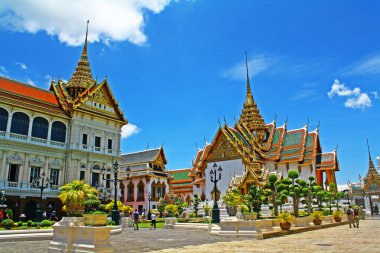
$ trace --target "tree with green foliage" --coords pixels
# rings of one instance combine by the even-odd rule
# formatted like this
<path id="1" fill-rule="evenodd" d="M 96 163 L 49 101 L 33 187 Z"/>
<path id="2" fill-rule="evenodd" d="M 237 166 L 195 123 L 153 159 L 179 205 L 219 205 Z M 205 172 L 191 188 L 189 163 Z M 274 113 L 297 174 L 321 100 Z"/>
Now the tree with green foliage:
<path id="1" fill-rule="evenodd" d="M 313 190 L 316 183 L 314 182 L 315 178 L 312 176 L 311 176 L 308 178 L 309 180 L 307 187 L 304 187 L 303 190 L 304 198 L 305 198 L 303 202 L 306 206 L 309 216 L 312 211 L 313 211 L 312 208 L 314 195 Z"/>
<path id="2" fill-rule="evenodd" d="M 165 211 L 168 212 L 169 217 L 173 217 L 177 215 L 178 215 L 178 206 L 174 204 L 169 204 L 165 206 Z"/>
<path id="3" fill-rule="evenodd" d="M 166 205 L 163 203 L 158 206 L 158 210 L 160 214 L 161 219 L 163 216 L 163 214 L 165 210 Z"/>
<path id="4" fill-rule="evenodd" d="M 267 198 L 263 189 L 260 188 L 255 185 L 252 185 L 249 189 L 247 194 L 245 195 L 243 200 L 244 204 L 248 207 L 250 213 L 251 212 L 256 212 L 258 217 L 259 217 L 261 210 L 262 203 L 263 204 L 267 204 Z"/>
<path id="5" fill-rule="evenodd" d="M 278 206 L 283 204 L 279 195 L 278 184 L 279 186 L 281 182 L 278 180 L 277 175 L 273 174 L 272 174 L 268 176 L 268 181 L 264 186 L 264 187 L 266 190 L 266 195 L 271 199 L 274 211 L 274 215 L 277 216 L 278 216 Z"/>
<path id="6" fill-rule="evenodd" d="M 198 216 L 198 209 L 199 211 L 198 207 L 201 200 L 198 195 L 199 194 L 194 194 L 193 206 L 194 210 L 196 216 Z"/>
<path id="7" fill-rule="evenodd" d="M 295 217 L 298 217 L 299 208 L 299 204 L 300 198 L 302 195 L 302 189 L 305 184 L 306 186 L 306 182 L 303 180 L 297 180 L 299 176 L 298 172 L 294 170 L 290 170 L 288 174 L 288 178 L 291 179 L 292 183 L 289 187 L 289 196 L 291 196 L 293 200 L 293 212 Z M 299 185 L 301 181 L 303 185 Z"/>

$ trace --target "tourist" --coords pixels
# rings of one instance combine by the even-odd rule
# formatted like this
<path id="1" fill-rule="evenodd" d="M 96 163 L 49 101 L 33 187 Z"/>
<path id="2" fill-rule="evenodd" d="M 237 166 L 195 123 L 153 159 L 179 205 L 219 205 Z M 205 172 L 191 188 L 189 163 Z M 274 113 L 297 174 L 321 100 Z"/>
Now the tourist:
<path id="1" fill-rule="evenodd" d="M 45 220 L 47 218 L 47 214 L 45 210 L 43 213 L 43 219 Z"/>
<path id="2" fill-rule="evenodd" d="M 58 219 L 56 216 L 55 211 L 53 211 L 50 216 L 50 220 L 53 221 L 57 221 Z"/>
<path id="3" fill-rule="evenodd" d="M 142 214 L 142 219 L 145 220 L 145 211 L 143 209 Z"/>
<path id="4" fill-rule="evenodd" d="M 347 215 L 348 220 L 349 224 L 349 227 L 352 228 L 352 224 L 355 228 L 355 225 L 353 221 L 354 221 L 354 216 L 353 212 L 352 207 L 353 206 L 349 205 L 346 213 Z"/>
<path id="5" fill-rule="evenodd" d="M 4 210 L 0 209 L 0 223 L 3 219 L 3 211 Z"/>
<path id="6" fill-rule="evenodd" d="M 9 213 L 8 212 L 8 208 L 5 208 L 4 212 L 3 213 L 3 219 L 10 219 Z"/>
<path id="7" fill-rule="evenodd" d="M 377 215 L 379 214 L 379 210 L 378 205 L 375 205 L 374 210 L 374 214 Z"/>
<path id="8" fill-rule="evenodd" d="M 356 224 L 356 228 L 359 228 L 359 211 L 358 207 L 355 207 L 353 212 L 354 214 L 354 228 L 355 226 Z"/>
<path id="9" fill-rule="evenodd" d="M 139 230 L 138 226 L 139 218 L 139 214 L 137 210 L 136 208 L 133 214 L 134 226 L 134 230 Z"/>
<path id="10" fill-rule="evenodd" d="M 156 228 L 156 216 L 155 212 L 152 212 L 151 215 L 151 229 L 153 226 L 154 231 Z"/>

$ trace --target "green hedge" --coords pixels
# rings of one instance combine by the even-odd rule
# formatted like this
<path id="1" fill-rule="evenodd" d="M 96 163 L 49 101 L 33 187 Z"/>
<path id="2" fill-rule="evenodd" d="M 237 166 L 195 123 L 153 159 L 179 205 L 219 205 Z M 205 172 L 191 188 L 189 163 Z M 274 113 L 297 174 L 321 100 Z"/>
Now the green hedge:
<path id="1" fill-rule="evenodd" d="M 0 224 L 1 226 L 7 229 L 11 229 L 14 225 L 14 221 L 11 219 L 7 219 L 3 220 Z"/>

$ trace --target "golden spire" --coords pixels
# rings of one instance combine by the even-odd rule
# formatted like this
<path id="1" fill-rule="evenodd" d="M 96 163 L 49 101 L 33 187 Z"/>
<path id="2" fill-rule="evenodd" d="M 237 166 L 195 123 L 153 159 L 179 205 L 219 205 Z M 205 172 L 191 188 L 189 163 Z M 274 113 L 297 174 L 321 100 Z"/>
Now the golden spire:
<path id="1" fill-rule="evenodd" d="M 255 131 L 260 141 L 264 141 L 267 129 L 267 127 L 264 121 L 254 100 L 253 97 L 250 85 L 248 66 L 247 58 L 247 54 L 246 52 L 246 57 L 247 89 L 247 93 L 246 98 L 241 115 L 239 121 L 245 123 L 250 131 Z"/>
<path id="2" fill-rule="evenodd" d="M 87 45 L 88 29 L 89 19 L 87 22 L 86 34 L 83 51 L 80 59 L 74 73 L 68 83 L 67 88 L 73 88 L 77 89 L 77 92 L 70 92 L 71 97 L 75 97 L 81 92 L 85 89 L 91 84 L 94 83 L 91 72 L 90 65 L 88 61 L 87 52 Z"/>
<path id="3" fill-rule="evenodd" d="M 367 138 L 367 144 L 369 159 L 369 167 L 368 171 L 367 176 L 370 174 L 378 174 L 375 168 L 371 157 L 369 145 L 368 140 Z"/>

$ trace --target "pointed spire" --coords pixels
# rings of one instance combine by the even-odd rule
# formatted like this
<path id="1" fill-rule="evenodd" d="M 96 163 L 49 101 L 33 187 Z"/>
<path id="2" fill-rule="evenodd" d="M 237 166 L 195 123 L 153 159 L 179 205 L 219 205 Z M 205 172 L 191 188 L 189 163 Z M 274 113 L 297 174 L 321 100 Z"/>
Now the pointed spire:
<path id="1" fill-rule="evenodd" d="M 368 170 L 367 177 L 371 175 L 374 176 L 372 175 L 377 175 L 378 173 L 375 168 L 371 157 L 370 149 L 368 141 L 368 138 L 367 140 L 367 144 L 369 159 L 369 166 Z"/>
<path id="2" fill-rule="evenodd" d="M 82 58 L 84 58 L 84 56 L 87 60 L 87 44 L 88 32 L 88 28 L 89 20 L 87 20 L 86 34 L 85 38 L 84 49 L 83 47 Z"/>
<path id="3" fill-rule="evenodd" d="M 245 52 L 246 60 L 246 79 L 247 89 L 246 102 L 245 102 L 247 105 L 254 104 L 253 97 L 250 84 L 249 73 L 248 63 L 247 56 L 247 52 Z"/>
<path id="4" fill-rule="evenodd" d="M 78 96 L 82 91 L 95 82 L 95 80 L 93 80 L 89 62 L 88 59 L 87 45 L 88 37 L 88 29 L 89 19 L 87 22 L 85 41 L 81 57 L 75 70 L 71 78 L 68 83 L 67 88 L 72 90 L 70 93 L 71 96 L 74 97 Z"/>
<path id="5" fill-rule="evenodd" d="M 256 133 L 260 140 L 264 140 L 266 134 L 267 128 L 267 127 L 264 121 L 254 100 L 253 97 L 250 84 L 249 75 L 249 70 L 248 63 L 247 54 L 245 51 L 246 59 L 246 73 L 247 91 L 245 103 L 244 102 L 243 108 L 239 121 L 245 123 L 250 131 L 256 131 Z"/>

